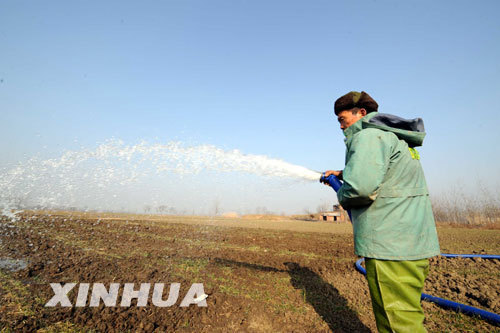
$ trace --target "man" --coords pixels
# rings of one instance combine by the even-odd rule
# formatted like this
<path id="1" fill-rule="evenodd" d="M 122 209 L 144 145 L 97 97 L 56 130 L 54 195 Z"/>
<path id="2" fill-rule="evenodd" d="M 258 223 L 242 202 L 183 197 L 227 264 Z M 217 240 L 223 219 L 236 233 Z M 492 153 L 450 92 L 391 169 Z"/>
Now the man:
<path id="1" fill-rule="evenodd" d="M 337 194 L 339 202 L 345 210 L 351 210 L 356 254 L 365 257 L 368 284 L 378 330 L 382 332 L 426 332 L 423 325 L 424 315 L 420 302 L 422 290 L 429 268 L 428 258 L 439 254 L 440 250 L 429 196 L 418 152 L 413 148 L 422 145 L 425 134 L 422 118 L 407 120 L 388 114 L 378 113 L 378 104 L 365 92 L 352 91 L 336 100 L 334 110 L 345 136 L 346 150 L 346 164 L 343 171 L 327 171 L 326 176 L 334 174 L 344 181 Z"/>

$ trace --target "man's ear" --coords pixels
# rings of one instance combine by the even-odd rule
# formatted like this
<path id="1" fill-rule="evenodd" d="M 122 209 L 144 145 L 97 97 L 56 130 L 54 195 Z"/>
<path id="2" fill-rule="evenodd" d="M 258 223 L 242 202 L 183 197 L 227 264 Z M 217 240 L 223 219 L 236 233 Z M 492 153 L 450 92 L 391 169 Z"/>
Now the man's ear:
<path id="1" fill-rule="evenodd" d="M 367 115 L 367 113 L 366 109 L 362 108 L 361 109 L 360 108 L 358 112 L 361 114 L 362 118 L 363 117 Z"/>

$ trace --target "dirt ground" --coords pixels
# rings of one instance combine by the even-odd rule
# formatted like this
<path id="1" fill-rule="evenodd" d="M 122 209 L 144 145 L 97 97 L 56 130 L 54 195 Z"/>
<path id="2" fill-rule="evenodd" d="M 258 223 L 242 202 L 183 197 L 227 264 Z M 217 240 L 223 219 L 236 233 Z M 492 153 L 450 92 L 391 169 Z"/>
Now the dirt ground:
<path id="1" fill-rule="evenodd" d="M 78 332 L 82 331 L 103 332 L 174 332 L 365 332 L 376 331 L 365 278 L 355 270 L 351 225 L 282 219 L 268 219 L 153 216 L 51 212 L 23 214 L 21 221 L 13 222 L 4 219 L 0 221 L 0 331 Z M 425 287 L 427 293 L 468 304 L 500 314 L 500 260 L 448 259 L 440 257 L 431 260 L 431 271 Z M 98 307 L 43 307 L 54 294 L 49 283 L 103 283 L 106 287 L 113 283 L 135 283 L 137 290 L 140 283 L 164 283 L 167 291 L 170 283 L 181 283 L 178 302 L 170 307 L 156 307 L 149 302 L 146 307 L 137 307 L 133 300 L 131 307 L 104 307 L 102 301 Z M 438 228 L 443 253 L 477 253 L 500 254 L 500 230 L 469 229 L 447 226 Z M 431 303 L 423 302 L 429 332 L 494 332 L 500 329 L 482 320 L 442 309 Z M 202 283 L 207 295 L 207 307 L 196 306 L 180 307 L 180 303 L 192 283 Z M 77 291 L 76 287 L 68 295 L 74 306 Z"/>

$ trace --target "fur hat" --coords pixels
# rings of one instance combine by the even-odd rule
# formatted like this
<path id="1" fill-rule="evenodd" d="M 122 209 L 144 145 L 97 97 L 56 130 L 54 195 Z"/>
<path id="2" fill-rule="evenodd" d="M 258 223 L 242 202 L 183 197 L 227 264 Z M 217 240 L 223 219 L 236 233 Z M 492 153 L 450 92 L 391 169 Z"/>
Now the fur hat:
<path id="1" fill-rule="evenodd" d="M 361 92 L 351 91 L 336 100 L 334 106 L 334 111 L 336 115 L 343 111 L 351 109 L 357 107 L 366 109 L 367 113 L 374 112 L 378 111 L 378 104 L 370 95 L 363 91 Z"/>

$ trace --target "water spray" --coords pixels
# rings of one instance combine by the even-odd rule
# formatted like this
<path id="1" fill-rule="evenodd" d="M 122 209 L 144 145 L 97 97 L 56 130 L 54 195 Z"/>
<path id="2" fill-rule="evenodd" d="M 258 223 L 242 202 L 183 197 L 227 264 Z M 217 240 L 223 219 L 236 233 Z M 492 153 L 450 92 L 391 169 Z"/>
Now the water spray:
<path id="1" fill-rule="evenodd" d="M 169 207 L 176 207 L 181 211 L 193 206 L 195 202 L 194 195 L 179 196 L 180 182 L 184 177 L 205 173 L 230 174 L 241 173 L 280 180 L 293 180 L 304 183 L 317 181 L 321 177 L 321 173 L 282 160 L 261 155 L 247 154 L 235 149 L 227 150 L 209 144 L 191 145 L 178 141 L 172 141 L 164 143 L 148 143 L 144 141 L 136 144 L 125 144 L 122 140 L 110 139 L 96 147 L 64 152 L 59 157 L 44 159 L 36 156 L 11 168 L 0 168 L 0 214 L 15 220 L 23 209 L 60 209 L 110 211 L 139 211 L 146 205 L 158 206 L 157 201 L 169 202 Z M 212 176 L 213 182 L 218 181 Z"/>

